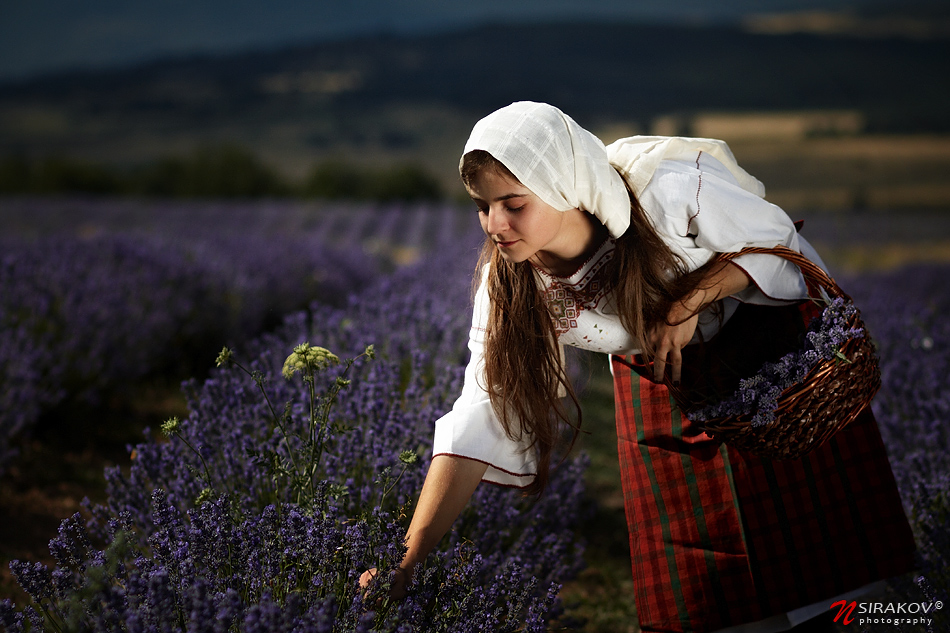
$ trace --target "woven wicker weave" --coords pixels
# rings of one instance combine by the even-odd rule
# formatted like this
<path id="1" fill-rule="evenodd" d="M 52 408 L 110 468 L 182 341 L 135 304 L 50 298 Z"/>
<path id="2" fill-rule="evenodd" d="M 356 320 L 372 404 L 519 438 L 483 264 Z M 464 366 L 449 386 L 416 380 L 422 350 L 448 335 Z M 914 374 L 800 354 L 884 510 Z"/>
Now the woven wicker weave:
<path id="1" fill-rule="evenodd" d="M 816 448 L 849 423 L 866 407 L 881 386 L 880 372 L 872 341 L 866 331 L 864 337 L 848 340 L 839 350 L 849 362 L 836 358 L 816 364 L 802 381 L 785 390 L 778 400 L 774 422 L 758 426 L 751 425 L 752 414 L 706 420 L 704 424 L 707 433 L 736 447 L 774 459 L 796 459 Z M 840 297 L 849 303 L 854 303 L 823 270 L 799 253 L 785 247 L 763 248 L 750 247 L 739 252 L 720 255 L 720 260 L 728 261 L 742 255 L 756 253 L 777 255 L 797 265 L 807 281 L 825 290 L 832 299 Z M 857 310 L 848 323 L 851 328 L 865 328 Z"/>

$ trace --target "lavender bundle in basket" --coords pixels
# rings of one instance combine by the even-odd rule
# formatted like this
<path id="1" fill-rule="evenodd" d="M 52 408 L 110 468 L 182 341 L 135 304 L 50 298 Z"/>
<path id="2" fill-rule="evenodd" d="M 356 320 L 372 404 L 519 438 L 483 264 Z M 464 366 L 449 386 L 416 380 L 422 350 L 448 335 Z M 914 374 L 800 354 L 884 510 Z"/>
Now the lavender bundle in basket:
<path id="1" fill-rule="evenodd" d="M 690 412 L 689 417 L 697 422 L 704 422 L 720 418 L 747 415 L 752 415 L 752 425 L 756 427 L 774 422 L 778 399 L 786 389 L 803 380 L 816 364 L 836 358 L 843 362 L 850 362 L 840 351 L 842 345 L 850 340 L 865 337 L 864 329 L 849 326 L 852 318 L 858 312 L 854 304 L 840 297 L 829 302 L 820 315 L 810 323 L 805 335 L 802 348 L 784 356 L 776 362 L 765 363 L 755 375 L 741 380 L 737 390 L 721 402 Z"/>

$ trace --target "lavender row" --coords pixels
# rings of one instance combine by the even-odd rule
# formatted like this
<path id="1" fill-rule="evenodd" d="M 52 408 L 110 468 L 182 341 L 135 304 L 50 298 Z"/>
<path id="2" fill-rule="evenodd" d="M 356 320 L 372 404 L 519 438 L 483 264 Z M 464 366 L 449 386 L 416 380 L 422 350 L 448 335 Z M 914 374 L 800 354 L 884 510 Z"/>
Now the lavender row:
<path id="1" fill-rule="evenodd" d="M 178 238 L 182 237 L 207 239 L 213 236 L 250 234 L 274 238 L 303 234 L 354 250 L 380 251 L 387 254 L 408 249 L 415 256 L 462 238 L 478 225 L 474 215 L 450 204 L 383 204 L 278 200 L 252 201 L 181 201 L 168 202 L 128 199 L 109 199 L 0 197 L 0 235 L 32 237 L 48 235 L 91 235 L 107 233 L 121 233 Z"/>
<path id="2" fill-rule="evenodd" d="M 86 238 L 59 236 L 31 240 L 8 238 L 0 241 L 0 468 L 13 456 L 12 442 L 26 433 L 42 413 L 66 401 L 95 403 L 103 396 L 150 374 L 191 371 L 195 353 L 207 354 L 224 343 L 245 339 L 280 321 L 280 316 L 302 307 L 318 296 L 341 301 L 351 290 L 367 283 L 378 269 L 374 261 L 360 252 L 333 250 L 314 237 L 238 235 L 177 238 L 159 235 L 104 234 Z"/>
<path id="3" fill-rule="evenodd" d="M 32 619 L 43 630 L 69 620 L 88 630 L 190 630 L 291 631 L 542 631 L 555 610 L 558 585 L 578 570 L 582 551 L 573 534 L 583 495 L 583 458 L 568 460 L 555 471 L 549 491 L 537 502 L 514 490 L 482 485 L 452 531 L 416 577 L 408 598 L 395 603 L 385 599 L 385 577 L 401 558 L 405 523 L 429 462 L 432 422 L 449 408 L 460 389 L 470 320 L 469 282 L 475 251 L 474 245 L 377 281 L 340 308 L 319 304 L 289 317 L 280 329 L 224 356 L 225 365 L 206 380 L 187 384 L 191 415 L 169 426 L 176 435 L 170 442 L 151 437 L 137 446 L 131 471 L 108 470 L 108 503 L 90 509 L 92 518 L 86 525 L 77 517 L 65 521 L 51 547 L 57 568 L 14 562 L 15 575 L 38 605 L 18 611 L 7 602 L 0 611 L 9 631 L 20 631 Z M 299 366 L 308 349 L 299 342 L 310 341 L 342 357 L 358 357 L 372 343 L 376 359 L 359 358 L 342 377 L 343 366 L 330 367 L 311 376 L 320 404 L 337 388 L 341 389 L 320 441 L 312 443 L 309 380 L 279 377 L 286 357 L 294 349 L 291 366 Z M 384 582 L 366 597 L 357 588 L 358 575 L 370 566 L 382 569 Z M 315 481 L 288 475 L 319 446 Z"/>
<path id="4" fill-rule="evenodd" d="M 941 600 L 945 605 L 950 594 L 950 416 L 950 294 L 946 281 L 950 273 L 950 265 L 917 265 L 892 272 L 861 275 L 841 282 L 861 309 L 867 328 L 878 348 L 884 386 L 872 403 L 918 545 L 920 574 L 915 587 L 898 584 L 897 590 L 918 600 Z M 943 612 L 938 614 L 933 631 L 950 626 L 950 618 Z"/>

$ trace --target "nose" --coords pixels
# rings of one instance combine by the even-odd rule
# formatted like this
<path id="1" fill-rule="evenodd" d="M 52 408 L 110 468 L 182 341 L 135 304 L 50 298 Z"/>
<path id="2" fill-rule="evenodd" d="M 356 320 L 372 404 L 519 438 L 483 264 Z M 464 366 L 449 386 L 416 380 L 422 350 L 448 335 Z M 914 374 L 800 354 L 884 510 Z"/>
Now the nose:
<path id="1" fill-rule="evenodd" d="M 494 208 L 490 207 L 488 212 L 485 230 L 490 235 L 497 235 L 503 232 L 509 228 L 509 223 L 507 215 L 503 207 L 501 208 L 496 207 Z"/>

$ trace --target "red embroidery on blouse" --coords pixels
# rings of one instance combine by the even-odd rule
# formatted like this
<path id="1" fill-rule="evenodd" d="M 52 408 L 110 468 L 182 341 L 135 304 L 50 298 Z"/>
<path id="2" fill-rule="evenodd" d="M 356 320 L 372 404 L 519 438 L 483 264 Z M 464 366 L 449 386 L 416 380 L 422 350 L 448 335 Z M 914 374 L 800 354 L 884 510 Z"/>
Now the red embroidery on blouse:
<path id="1" fill-rule="evenodd" d="M 700 194 L 702 186 L 702 181 L 703 173 L 700 169 L 700 159 L 703 152 L 701 149 L 697 155 L 696 164 L 696 169 L 699 171 L 698 184 L 696 195 L 696 202 L 697 212 L 689 218 L 686 230 L 686 236 L 689 237 L 691 233 L 689 233 L 692 221 L 698 216 L 701 210 L 700 207 Z"/>
<path id="2" fill-rule="evenodd" d="M 544 298 L 554 319 L 555 330 L 558 337 L 569 330 L 578 327 L 577 320 L 582 311 L 595 309 L 607 294 L 607 285 L 603 278 L 606 273 L 606 264 L 613 258 L 613 248 L 604 253 L 584 274 L 576 283 L 560 278 L 552 278 L 550 283 L 544 291 Z"/>

